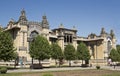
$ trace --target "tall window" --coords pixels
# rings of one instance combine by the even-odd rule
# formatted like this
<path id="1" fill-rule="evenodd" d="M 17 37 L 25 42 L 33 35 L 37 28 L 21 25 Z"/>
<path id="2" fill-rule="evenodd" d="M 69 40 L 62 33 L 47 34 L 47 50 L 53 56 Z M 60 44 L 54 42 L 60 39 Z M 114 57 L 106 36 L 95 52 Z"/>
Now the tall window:
<path id="1" fill-rule="evenodd" d="M 72 43 L 72 35 L 70 34 L 65 34 L 64 38 L 64 42 L 67 43 Z"/>
<path id="2" fill-rule="evenodd" d="M 25 39 L 25 32 L 23 32 L 23 45 L 24 47 Z"/>
<path id="3" fill-rule="evenodd" d="M 107 46 L 108 53 L 109 55 L 112 47 L 111 46 L 111 41 L 108 41 L 107 44 Z"/>

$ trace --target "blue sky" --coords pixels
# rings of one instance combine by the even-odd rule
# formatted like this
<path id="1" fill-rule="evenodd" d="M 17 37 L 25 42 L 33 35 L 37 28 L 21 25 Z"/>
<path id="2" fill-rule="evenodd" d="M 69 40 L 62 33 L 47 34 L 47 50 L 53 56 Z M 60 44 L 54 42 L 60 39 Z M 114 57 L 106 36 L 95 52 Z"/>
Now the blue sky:
<path id="1" fill-rule="evenodd" d="M 117 39 L 117 44 L 120 44 L 120 30 L 119 32 L 120 26 L 120 0 L 0 0 L 0 24 L 4 26 L 6 26 L 10 19 L 12 18 L 17 21 L 20 15 L 20 11 L 24 8 L 26 12 L 27 18 L 28 20 L 33 21 L 41 21 L 44 14 L 47 16 L 50 26 L 51 29 L 56 28 L 62 23 L 66 28 L 71 28 L 74 26 L 76 26 L 78 33 L 76 33 L 80 36 L 84 36 L 85 37 L 89 35 L 87 34 L 93 33 L 97 33 L 95 34 L 99 35 L 102 27 L 104 27 L 106 31 L 107 32 L 109 33 L 111 29 L 113 29 L 116 35 Z"/>

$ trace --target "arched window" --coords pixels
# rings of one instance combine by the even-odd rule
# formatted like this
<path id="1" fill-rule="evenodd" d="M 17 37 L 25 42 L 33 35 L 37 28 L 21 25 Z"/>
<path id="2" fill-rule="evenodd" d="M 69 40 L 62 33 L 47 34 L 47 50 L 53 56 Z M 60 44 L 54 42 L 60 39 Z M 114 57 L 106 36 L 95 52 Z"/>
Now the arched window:
<path id="1" fill-rule="evenodd" d="M 109 56 L 112 46 L 112 44 L 111 37 L 108 36 L 107 39 L 107 50 Z"/>
<path id="2" fill-rule="evenodd" d="M 31 38 L 33 38 L 37 36 L 38 34 L 38 32 L 34 31 L 32 31 L 30 35 Z"/>
<path id="3" fill-rule="evenodd" d="M 112 46 L 110 39 L 107 43 L 107 50 L 109 55 L 112 47 L 111 44 Z"/>

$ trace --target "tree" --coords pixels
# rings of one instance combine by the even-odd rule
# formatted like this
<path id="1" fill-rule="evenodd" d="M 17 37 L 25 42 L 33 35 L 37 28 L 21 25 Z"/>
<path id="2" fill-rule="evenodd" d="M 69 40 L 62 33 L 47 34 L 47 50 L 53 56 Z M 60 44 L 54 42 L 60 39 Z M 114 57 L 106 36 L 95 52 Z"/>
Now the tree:
<path id="1" fill-rule="evenodd" d="M 75 49 L 73 45 L 70 44 L 66 45 L 66 46 L 64 50 L 64 53 L 65 59 L 69 61 L 69 66 L 71 66 L 71 60 L 74 60 L 76 58 L 75 55 Z"/>
<path id="2" fill-rule="evenodd" d="M 39 35 L 36 37 L 35 38 L 30 44 L 30 52 L 29 52 L 31 57 L 38 60 L 40 65 L 41 63 L 41 61 L 45 59 L 49 59 L 50 57 L 50 46 L 48 40 L 44 37 Z"/>
<path id="3" fill-rule="evenodd" d="M 112 49 L 110 53 L 110 58 L 111 58 L 113 62 L 119 61 L 120 58 L 119 57 L 118 51 L 114 49 Z"/>
<path id="4" fill-rule="evenodd" d="M 120 54 L 120 45 L 117 45 L 116 47 L 119 54 Z"/>
<path id="5" fill-rule="evenodd" d="M 56 60 L 58 60 L 59 62 L 59 66 L 60 64 L 60 60 L 63 58 L 63 53 L 61 48 L 57 43 L 53 43 L 51 46 L 51 55 L 52 59 L 55 59 L 56 66 L 57 66 L 57 61 Z"/>
<path id="6" fill-rule="evenodd" d="M 0 27 L 0 31 L 1 33 L 3 29 L 1 28 L 3 27 Z"/>
<path id="7" fill-rule="evenodd" d="M 13 41 L 11 35 L 7 32 L 2 31 L 1 33 L 0 31 L 0 60 L 7 61 L 8 61 L 12 60 L 16 58 L 16 51 L 15 53 L 16 50 L 13 45 Z"/>
<path id="8" fill-rule="evenodd" d="M 90 58 L 90 54 L 88 49 L 86 45 L 82 42 L 77 46 L 77 53 L 76 51 L 77 59 L 82 60 L 82 64 L 83 64 L 83 60 L 88 61 Z"/>
<path id="9" fill-rule="evenodd" d="M 118 45 L 116 46 L 117 50 L 117 51 L 119 55 L 119 60 L 117 61 L 120 61 L 120 45 Z"/>

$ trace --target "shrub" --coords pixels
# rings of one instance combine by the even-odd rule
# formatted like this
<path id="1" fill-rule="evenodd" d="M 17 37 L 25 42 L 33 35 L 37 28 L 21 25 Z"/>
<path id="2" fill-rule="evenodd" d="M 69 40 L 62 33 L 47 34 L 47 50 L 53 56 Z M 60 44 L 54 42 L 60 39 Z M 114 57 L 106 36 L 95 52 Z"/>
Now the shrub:
<path id="1" fill-rule="evenodd" d="M 100 68 L 99 64 L 97 67 L 96 65 L 96 69 L 100 69 Z"/>
<path id="2" fill-rule="evenodd" d="M 81 64 L 81 67 L 88 67 L 90 65 L 86 64 Z"/>
<path id="3" fill-rule="evenodd" d="M 31 63 L 30 68 L 31 69 L 42 69 L 42 67 L 43 69 L 42 64 L 34 64 L 32 65 Z"/>
<path id="4" fill-rule="evenodd" d="M 2 67 L 0 70 L 1 74 L 5 74 L 7 72 L 7 68 L 6 67 Z"/>
<path id="5" fill-rule="evenodd" d="M 54 76 L 52 74 L 48 73 L 44 74 L 41 76 Z"/>

